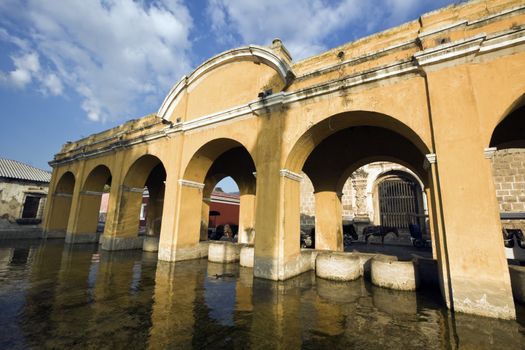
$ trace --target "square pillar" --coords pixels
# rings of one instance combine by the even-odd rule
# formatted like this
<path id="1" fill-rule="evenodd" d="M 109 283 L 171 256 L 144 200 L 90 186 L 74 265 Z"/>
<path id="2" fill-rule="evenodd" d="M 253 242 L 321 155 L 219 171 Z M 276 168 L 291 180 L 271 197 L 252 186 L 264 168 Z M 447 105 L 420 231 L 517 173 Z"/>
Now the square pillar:
<path id="1" fill-rule="evenodd" d="M 315 249 L 325 250 L 344 251 L 343 240 L 342 215 L 342 206 L 341 199 L 342 195 L 334 191 L 323 191 L 315 193 Z"/>
<path id="2" fill-rule="evenodd" d="M 254 243 L 255 227 L 255 218 L 256 198 L 256 194 L 240 194 L 239 224 L 238 241 L 240 243 L 252 244 Z"/>
<path id="3" fill-rule="evenodd" d="M 311 269 L 310 255 L 301 254 L 300 245 L 300 186 L 301 176 L 286 169 L 278 170 L 270 166 L 257 171 L 257 204 L 254 267 L 254 276 L 256 277 L 274 280 L 285 280 Z"/>
<path id="4" fill-rule="evenodd" d="M 432 68 L 426 73 L 436 155 L 428 159 L 433 167 L 433 180 L 437 195 L 434 199 L 442 209 L 441 217 L 437 220 L 442 222 L 442 236 L 439 240 L 442 249 L 440 260 L 445 285 L 444 290 L 450 293 L 449 305 L 454 311 L 507 319 L 515 319 L 515 312 L 507 261 L 505 256 L 499 216 L 499 209 L 495 194 L 490 161 L 485 159 L 483 151 L 486 146 L 482 141 L 481 132 L 482 128 L 475 93 L 476 87 L 471 82 L 469 64 L 464 64 L 449 68 Z"/>
<path id="5" fill-rule="evenodd" d="M 180 179 L 177 181 L 170 181 L 166 183 L 166 195 L 174 193 L 177 199 L 175 208 L 167 207 L 166 208 L 175 210 L 175 219 L 172 226 L 163 224 L 159 247 L 159 260 L 168 261 L 177 261 L 201 258 L 207 256 L 208 248 L 207 243 L 199 243 L 201 235 L 201 217 L 203 209 L 203 192 L 204 184 L 184 179 Z M 164 210 L 163 220 L 168 215 L 169 211 Z M 172 188 L 177 185 L 177 189 Z M 170 196 L 166 198 L 174 198 Z"/>

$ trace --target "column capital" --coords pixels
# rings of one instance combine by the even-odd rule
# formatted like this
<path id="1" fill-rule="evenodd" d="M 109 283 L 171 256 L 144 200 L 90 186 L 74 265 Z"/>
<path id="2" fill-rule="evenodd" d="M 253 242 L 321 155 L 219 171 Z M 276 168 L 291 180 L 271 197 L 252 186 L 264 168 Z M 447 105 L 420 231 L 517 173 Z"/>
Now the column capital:
<path id="1" fill-rule="evenodd" d="M 489 147 L 484 149 L 484 157 L 487 159 L 492 159 L 494 155 L 497 150 L 497 147 Z"/>
<path id="2" fill-rule="evenodd" d="M 144 192 L 144 188 L 130 187 L 129 187 L 125 185 L 121 185 L 121 187 L 122 191 L 129 192 L 139 193 L 143 193 Z"/>
<path id="3" fill-rule="evenodd" d="M 197 182 L 183 179 L 179 179 L 178 181 L 181 186 L 183 186 L 192 188 L 203 189 L 205 185 L 202 183 Z"/>
<path id="4" fill-rule="evenodd" d="M 280 175 L 281 177 L 285 177 L 298 182 L 302 181 L 303 176 L 299 174 L 291 171 L 287 169 L 281 169 L 280 171 Z"/>
<path id="5" fill-rule="evenodd" d="M 99 191 L 93 191 L 85 190 L 80 192 L 81 195 L 87 195 L 98 196 L 102 196 L 103 194 L 103 192 Z"/>
<path id="6" fill-rule="evenodd" d="M 430 153 L 425 155 L 425 159 L 423 164 L 423 168 L 426 170 L 428 170 L 430 168 L 431 164 L 435 164 L 437 161 L 437 157 L 435 153 Z"/>

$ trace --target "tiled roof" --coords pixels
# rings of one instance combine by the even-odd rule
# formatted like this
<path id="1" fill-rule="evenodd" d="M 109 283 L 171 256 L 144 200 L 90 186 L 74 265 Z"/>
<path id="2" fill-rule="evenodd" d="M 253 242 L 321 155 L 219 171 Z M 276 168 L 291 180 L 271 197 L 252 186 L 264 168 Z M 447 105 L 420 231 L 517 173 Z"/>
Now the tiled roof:
<path id="1" fill-rule="evenodd" d="M 1 158 L 0 159 L 0 177 L 8 178 L 13 179 L 17 179 L 30 181 L 45 182 L 49 183 L 51 179 L 51 173 L 34 167 L 17 161 Z"/>

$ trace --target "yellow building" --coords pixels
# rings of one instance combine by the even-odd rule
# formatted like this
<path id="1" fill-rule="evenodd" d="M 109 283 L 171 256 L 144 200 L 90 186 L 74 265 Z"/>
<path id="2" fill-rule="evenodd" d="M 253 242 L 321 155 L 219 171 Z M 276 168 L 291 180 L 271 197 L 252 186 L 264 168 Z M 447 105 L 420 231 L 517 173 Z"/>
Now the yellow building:
<path id="1" fill-rule="evenodd" d="M 208 199 L 217 181 L 231 175 L 240 188 L 240 241 L 244 243 L 255 228 L 255 248 L 254 277 L 283 281 L 308 269 L 299 246 L 301 171 L 309 176 L 315 191 L 316 236 L 324 243 L 317 249 L 342 250 L 342 210 L 340 194 L 347 178 L 357 169 L 372 162 L 389 161 L 405 166 L 420 179 L 426 196 L 435 257 L 439 264 L 442 292 L 448 306 L 457 311 L 504 318 L 515 318 L 508 268 L 504 250 L 491 159 L 497 149 L 522 147 L 525 97 L 525 5 L 522 0 L 477 0 L 431 12 L 412 22 L 342 46 L 295 63 L 279 39 L 269 47 L 249 46 L 230 50 L 207 60 L 173 86 L 157 113 L 68 144 L 55 156 L 45 223 L 46 233 L 64 232 L 69 243 L 94 241 L 101 193 L 106 183 L 111 185 L 107 223 L 100 243 L 105 250 L 141 248 L 143 241 L 137 234 L 142 193 L 146 186 L 150 194 L 149 220 L 161 218 L 158 259 L 170 262 L 206 256 L 205 230 L 208 218 Z"/>

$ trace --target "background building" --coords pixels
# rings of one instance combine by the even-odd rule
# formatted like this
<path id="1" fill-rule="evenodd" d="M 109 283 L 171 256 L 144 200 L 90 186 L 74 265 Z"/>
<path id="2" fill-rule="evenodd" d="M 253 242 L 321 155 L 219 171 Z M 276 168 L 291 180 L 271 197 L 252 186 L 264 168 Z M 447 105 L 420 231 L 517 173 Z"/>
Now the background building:
<path id="1" fill-rule="evenodd" d="M 51 176 L 49 172 L 12 160 L 0 158 L 0 217 L 5 225 L 18 223 L 19 224 L 33 224 L 40 223 L 42 216 Z"/>

